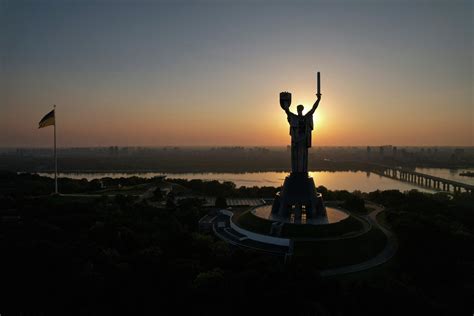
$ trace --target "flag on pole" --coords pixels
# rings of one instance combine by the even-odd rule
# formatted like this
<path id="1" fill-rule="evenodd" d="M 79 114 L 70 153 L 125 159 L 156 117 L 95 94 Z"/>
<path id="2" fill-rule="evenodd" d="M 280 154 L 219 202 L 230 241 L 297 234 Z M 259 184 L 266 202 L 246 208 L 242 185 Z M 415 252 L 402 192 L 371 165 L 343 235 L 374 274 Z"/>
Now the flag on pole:
<path id="1" fill-rule="evenodd" d="M 54 127 L 54 166 L 55 170 L 54 174 L 55 186 L 55 194 L 58 194 L 58 174 L 57 155 L 56 136 L 56 132 L 55 113 L 55 109 L 53 109 L 40 120 L 38 129 L 39 128 L 41 128 L 53 125 Z M 56 105 L 54 105 L 54 108 L 56 108 Z"/>
<path id="2" fill-rule="evenodd" d="M 41 128 L 53 125 L 55 125 L 55 111 L 54 109 L 51 111 L 43 117 L 39 123 L 39 127 L 37 128 Z"/>

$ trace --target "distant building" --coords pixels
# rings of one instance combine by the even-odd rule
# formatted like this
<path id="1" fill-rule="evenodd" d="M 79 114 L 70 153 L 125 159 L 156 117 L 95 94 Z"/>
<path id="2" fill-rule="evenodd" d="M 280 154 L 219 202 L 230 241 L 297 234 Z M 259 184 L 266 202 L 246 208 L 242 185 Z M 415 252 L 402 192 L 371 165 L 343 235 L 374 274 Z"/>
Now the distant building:
<path id="1" fill-rule="evenodd" d="M 457 148 L 454 150 L 454 154 L 458 156 L 462 156 L 464 153 L 465 152 L 463 148 Z"/>
<path id="2" fill-rule="evenodd" d="M 451 156 L 451 160 L 452 160 L 456 161 L 463 160 L 465 152 L 463 148 L 456 148 Z"/>
<path id="3" fill-rule="evenodd" d="M 392 153 L 393 151 L 392 145 L 383 145 L 385 146 L 380 146 L 379 149 L 379 155 L 381 156 L 390 155 L 391 151 Z"/>

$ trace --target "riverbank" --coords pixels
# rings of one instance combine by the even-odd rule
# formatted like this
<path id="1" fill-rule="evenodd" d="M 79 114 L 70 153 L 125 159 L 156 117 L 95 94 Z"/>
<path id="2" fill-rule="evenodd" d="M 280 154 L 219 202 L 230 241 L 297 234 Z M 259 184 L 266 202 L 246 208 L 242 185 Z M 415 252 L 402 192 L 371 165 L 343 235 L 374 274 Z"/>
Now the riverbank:
<path id="1" fill-rule="evenodd" d="M 134 176 L 144 178 L 151 178 L 161 176 L 165 176 L 168 178 L 178 178 L 190 180 L 221 181 L 229 181 L 234 183 L 239 187 L 243 186 L 250 187 L 256 186 L 261 187 L 269 186 L 276 187 L 281 186 L 288 172 L 257 172 L 235 173 L 158 173 L 151 172 L 137 173 L 129 173 L 117 172 L 103 173 L 95 172 L 91 173 L 85 172 L 79 173 L 60 173 L 59 176 L 75 179 L 85 179 L 89 180 L 105 178 L 125 178 Z M 426 192 L 437 192 L 414 184 L 399 181 L 378 175 L 370 172 L 354 171 L 313 171 L 309 173 L 315 180 L 317 186 L 321 185 L 334 190 L 341 190 L 369 192 L 376 190 L 397 190 L 404 191 L 415 189 Z M 470 184 L 474 184 L 474 178 L 465 178 L 464 181 L 459 181 L 459 177 L 448 169 L 417 169 L 418 172 L 439 176 L 453 181 L 457 181 Z M 53 173 L 39 173 L 39 175 L 53 177 Z"/>

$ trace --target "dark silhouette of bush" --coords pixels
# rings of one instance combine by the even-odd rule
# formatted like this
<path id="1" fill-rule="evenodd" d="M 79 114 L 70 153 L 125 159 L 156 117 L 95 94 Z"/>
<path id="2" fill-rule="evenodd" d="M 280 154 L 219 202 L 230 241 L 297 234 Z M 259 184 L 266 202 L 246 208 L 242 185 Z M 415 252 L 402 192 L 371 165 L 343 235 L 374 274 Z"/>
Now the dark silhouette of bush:
<path id="1" fill-rule="evenodd" d="M 227 203 L 225 198 L 221 196 L 218 196 L 215 201 L 215 206 L 219 208 L 225 208 L 227 207 Z"/>
<path id="2" fill-rule="evenodd" d="M 345 208 L 351 211 L 354 211 L 358 213 L 364 214 L 367 212 L 365 207 L 365 203 L 364 199 L 356 195 L 352 194 L 351 195 L 347 197 L 343 204 Z"/>
<path id="3" fill-rule="evenodd" d="M 155 201 L 162 201 L 164 199 L 164 195 L 160 188 L 158 187 L 153 191 L 153 195 L 152 199 Z"/>

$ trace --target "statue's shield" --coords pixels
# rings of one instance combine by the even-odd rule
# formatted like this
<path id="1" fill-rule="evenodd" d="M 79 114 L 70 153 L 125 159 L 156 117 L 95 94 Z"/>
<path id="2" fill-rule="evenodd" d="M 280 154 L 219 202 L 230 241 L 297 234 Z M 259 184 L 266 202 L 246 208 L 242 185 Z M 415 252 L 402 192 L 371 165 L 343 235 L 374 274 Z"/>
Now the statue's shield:
<path id="1" fill-rule="evenodd" d="M 287 92 L 281 92 L 280 95 L 280 104 L 283 108 L 287 108 L 290 107 L 291 103 L 291 93 Z"/>

